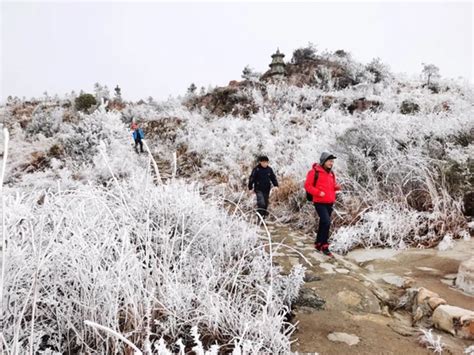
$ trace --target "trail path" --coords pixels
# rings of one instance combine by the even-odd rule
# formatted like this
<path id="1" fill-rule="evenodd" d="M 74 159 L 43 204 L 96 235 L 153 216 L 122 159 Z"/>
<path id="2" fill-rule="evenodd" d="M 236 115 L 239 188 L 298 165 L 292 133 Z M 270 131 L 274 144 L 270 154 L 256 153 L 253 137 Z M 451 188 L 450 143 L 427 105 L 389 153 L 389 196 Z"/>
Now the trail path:
<path id="1" fill-rule="evenodd" d="M 412 249 L 401 251 L 376 249 L 368 250 L 356 250 L 343 257 L 336 255 L 335 259 L 330 259 L 315 251 L 313 247 L 312 237 L 278 224 L 272 224 L 268 226 L 273 243 L 282 243 L 289 246 L 296 251 L 273 244 L 274 261 L 283 268 L 284 272 L 289 272 L 294 265 L 300 263 L 307 268 L 306 278 L 301 297 L 295 306 L 293 322 L 298 324 L 294 338 L 293 351 L 302 353 L 339 354 L 432 354 L 418 343 L 419 329 L 412 327 L 412 317 L 408 312 L 392 310 L 403 292 L 402 286 L 409 284 L 415 287 L 426 287 L 438 293 L 452 305 L 470 309 L 474 308 L 474 298 L 463 293 L 452 287 L 453 275 L 457 273 L 459 263 L 474 253 L 474 241 L 458 241 L 454 249 L 443 252 L 433 249 Z M 447 346 L 446 354 L 461 354 L 470 343 L 453 337 L 445 332 L 437 332 Z M 263 229 L 262 239 L 267 238 Z M 312 265 L 307 262 L 299 253 L 303 255 Z M 322 307 L 321 297 L 325 302 Z"/>

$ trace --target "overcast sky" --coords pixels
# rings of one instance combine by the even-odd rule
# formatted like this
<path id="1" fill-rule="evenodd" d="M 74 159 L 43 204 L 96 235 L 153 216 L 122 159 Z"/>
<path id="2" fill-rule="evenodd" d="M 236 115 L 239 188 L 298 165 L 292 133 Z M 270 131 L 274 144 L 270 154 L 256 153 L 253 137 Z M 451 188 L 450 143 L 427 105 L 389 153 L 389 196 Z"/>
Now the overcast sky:
<path id="1" fill-rule="evenodd" d="M 78 2 L 74 3 L 10 2 L 3 1 L 1 7 L 1 83 L 0 96 L 3 101 L 8 95 L 25 96 L 41 96 L 43 92 L 63 94 L 75 90 L 92 91 L 94 82 L 105 84 L 112 88 L 119 84 L 126 99 L 146 98 L 150 96 L 160 99 L 173 95 L 183 94 L 192 81 L 198 86 L 223 85 L 234 79 L 239 79 L 243 68 L 247 64 L 259 71 L 266 71 L 272 55 L 278 46 L 289 60 L 294 49 L 312 42 L 321 50 L 345 49 L 363 63 L 379 56 L 394 72 L 420 73 L 422 61 L 439 65 L 442 76 L 467 78 L 473 83 L 473 2 L 452 3 L 435 2 L 411 3 L 352 3 L 333 2 L 311 3 L 172 3 Z"/>

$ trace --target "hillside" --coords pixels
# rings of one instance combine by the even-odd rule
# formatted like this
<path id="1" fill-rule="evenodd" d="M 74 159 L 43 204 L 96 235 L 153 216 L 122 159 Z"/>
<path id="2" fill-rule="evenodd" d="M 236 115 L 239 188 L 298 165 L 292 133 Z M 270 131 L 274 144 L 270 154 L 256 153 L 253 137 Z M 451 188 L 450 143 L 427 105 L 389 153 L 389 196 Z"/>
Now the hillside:
<path id="1" fill-rule="evenodd" d="M 472 86 L 459 81 L 437 77 L 437 72 L 425 71 L 423 79 L 409 79 L 393 73 L 379 59 L 362 65 L 345 52 L 318 53 L 311 47 L 296 50 L 289 62 L 270 70 L 260 74 L 246 68 L 242 80 L 202 92 L 192 89 L 184 96 L 159 102 L 154 100 L 127 102 L 118 89 L 112 98 L 107 88 L 96 84 L 94 96 L 86 97 L 83 93 L 29 100 L 10 97 L 0 108 L 0 117 L 11 138 L 2 137 L 2 156 L 6 169 L 3 181 L 4 228 L 2 248 L 3 336 L 13 354 L 28 351 L 132 351 L 111 332 L 103 333 L 83 322 L 88 320 L 121 334 L 145 352 L 186 349 L 219 344 L 223 352 L 238 349 L 249 352 L 288 353 L 296 329 L 289 312 L 304 286 L 305 268 L 297 262 L 289 268 L 273 263 L 271 234 L 262 231 L 254 212 L 254 196 L 247 191 L 247 179 L 258 155 L 267 154 L 281 184 L 271 197 L 271 220 L 306 236 L 311 245 L 315 226 L 314 208 L 306 201 L 303 185 L 306 174 L 323 150 L 336 154 L 335 174 L 342 187 L 336 204 L 331 248 L 341 256 L 354 249 L 382 247 L 402 250 L 412 247 L 448 249 L 454 239 L 470 240 L 474 228 L 474 92 Z M 135 120 L 145 131 L 147 153 L 135 154 L 129 126 Z"/>

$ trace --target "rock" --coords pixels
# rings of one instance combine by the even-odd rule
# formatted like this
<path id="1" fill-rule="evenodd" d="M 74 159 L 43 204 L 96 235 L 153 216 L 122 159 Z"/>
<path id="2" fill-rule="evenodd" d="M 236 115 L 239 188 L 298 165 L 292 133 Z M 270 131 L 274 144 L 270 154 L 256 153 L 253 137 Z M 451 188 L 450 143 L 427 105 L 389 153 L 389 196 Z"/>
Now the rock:
<path id="1" fill-rule="evenodd" d="M 300 292 L 299 296 L 295 302 L 295 305 L 301 307 L 307 307 L 319 310 L 323 309 L 326 302 L 313 290 L 308 288 L 302 288 Z"/>
<path id="2" fill-rule="evenodd" d="M 335 273 L 333 265 L 328 263 L 320 263 L 319 266 L 327 271 L 324 272 L 327 274 L 333 274 Z"/>
<path id="3" fill-rule="evenodd" d="M 374 283 L 371 290 L 372 292 L 378 299 L 384 303 L 389 303 L 392 301 L 391 297 L 386 291 L 379 287 L 377 287 Z"/>
<path id="4" fill-rule="evenodd" d="M 351 306 L 359 306 L 362 300 L 359 294 L 355 292 L 351 291 L 342 291 L 337 294 L 337 296 L 338 300 L 346 305 Z"/>
<path id="5" fill-rule="evenodd" d="M 304 281 L 308 283 L 310 282 L 319 281 L 322 279 L 318 276 L 314 274 L 306 273 L 304 277 Z"/>
<path id="6" fill-rule="evenodd" d="M 464 324 L 458 332 L 458 334 L 461 338 L 470 339 L 474 339 L 474 319 L 470 319 L 466 324 Z"/>
<path id="7" fill-rule="evenodd" d="M 410 277 L 407 277 L 403 282 L 402 288 L 407 289 L 413 287 L 414 283 L 415 285 L 415 280 Z"/>
<path id="8" fill-rule="evenodd" d="M 389 312 L 389 307 L 386 305 L 385 304 L 382 308 L 382 315 L 386 316 L 387 317 L 391 317 L 390 310 Z"/>
<path id="9" fill-rule="evenodd" d="M 292 266 L 295 266 L 300 264 L 300 262 L 298 258 L 296 257 L 289 257 L 289 261 Z"/>
<path id="10" fill-rule="evenodd" d="M 381 249 L 375 248 L 373 249 L 357 249 L 352 251 L 348 253 L 346 257 L 358 263 L 364 263 L 370 261 L 382 259 L 386 260 L 393 258 L 401 252 L 399 250 L 391 249 L 385 248 L 387 249 Z"/>
<path id="11" fill-rule="evenodd" d="M 419 289 L 417 296 L 417 304 L 421 304 L 425 302 L 424 301 L 430 298 L 439 297 L 439 295 L 423 287 Z"/>
<path id="12" fill-rule="evenodd" d="M 357 345 L 360 341 L 359 337 L 355 335 L 339 332 L 334 332 L 327 335 L 328 339 L 333 342 L 341 342 L 345 343 L 350 346 Z"/>
<path id="13" fill-rule="evenodd" d="M 414 323 L 416 323 L 420 321 L 423 317 L 424 315 L 424 313 L 421 307 L 417 307 L 414 313 L 413 318 Z"/>
<path id="14" fill-rule="evenodd" d="M 455 283 L 456 286 L 465 292 L 474 295 L 474 257 L 467 260 L 462 262 L 459 267 L 458 274 Z"/>
<path id="15" fill-rule="evenodd" d="M 382 280 L 385 282 L 391 285 L 393 285 L 400 288 L 404 285 L 405 281 L 405 279 L 401 277 L 396 275 L 389 274 L 384 276 L 383 275 Z"/>
<path id="16" fill-rule="evenodd" d="M 348 274 L 349 272 L 349 270 L 342 268 L 337 268 L 334 270 L 338 273 L 344 274 Z"/>
<path id="17" fill-rule="evenodd" d="M 325 257 L 320 253 L 316 252 L 313 252 L 308 255 L 313 259 L 318 262 L 323 262 L 325 261 Z"/>
<path id="18" fill-rule="evenodd" d="M 444 298 L 436 297 L 431 297 L 433 298 L 429 298 L 428 303 L 431 309 L 434 310 L 439 306 L 442 305 L 447 304 L 446 300 L 442 299 Z"/>
<path id="19" fill-rule="evenodd" d="M 435 273 L 439 273 L 439 270 L 433 268 L 427 267 L 415 267 L 419 270 L 429 272 Z"/>
<path id="20" fill-rule="evenodd" d="M 470 339 L 474 339 L 474 312 L 469 310 L 458 307 L 447 305 L 440 305 L 434 310 L 432 320 L 435 327 L 462 338 Z"/>

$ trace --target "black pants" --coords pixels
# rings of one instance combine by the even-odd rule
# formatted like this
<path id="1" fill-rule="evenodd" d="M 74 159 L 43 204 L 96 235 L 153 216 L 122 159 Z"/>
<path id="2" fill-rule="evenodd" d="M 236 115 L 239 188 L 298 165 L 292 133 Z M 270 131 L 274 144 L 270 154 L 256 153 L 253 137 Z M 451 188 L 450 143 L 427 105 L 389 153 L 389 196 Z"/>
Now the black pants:
<path id="1" fill-rule="evenodd" d="M 144 152 L 143 147 L 143 143 L 141 139 L 135 139 L 135 149 L 138 154 L 138 145 L 140 145 L 140 151 L 143 153 Z"/>
<path id="2" fill-rule="evenodd" d="M 265 218 L 268 214 L 268 210 L 269 200 L 270 191 L 256 191 L 257 205 L 257 211 L 261 216 Z"/>
<path id="3" fill-rule="evenodd" d="M 320 219 L 319 226 L 315 243 L 327 244 L 329 236 L 329 232 L 331 223 L 331 214 L 333 210 L 333 204 L 319 203 L 314 203 L 315 209 L 318 214 Z"/>

